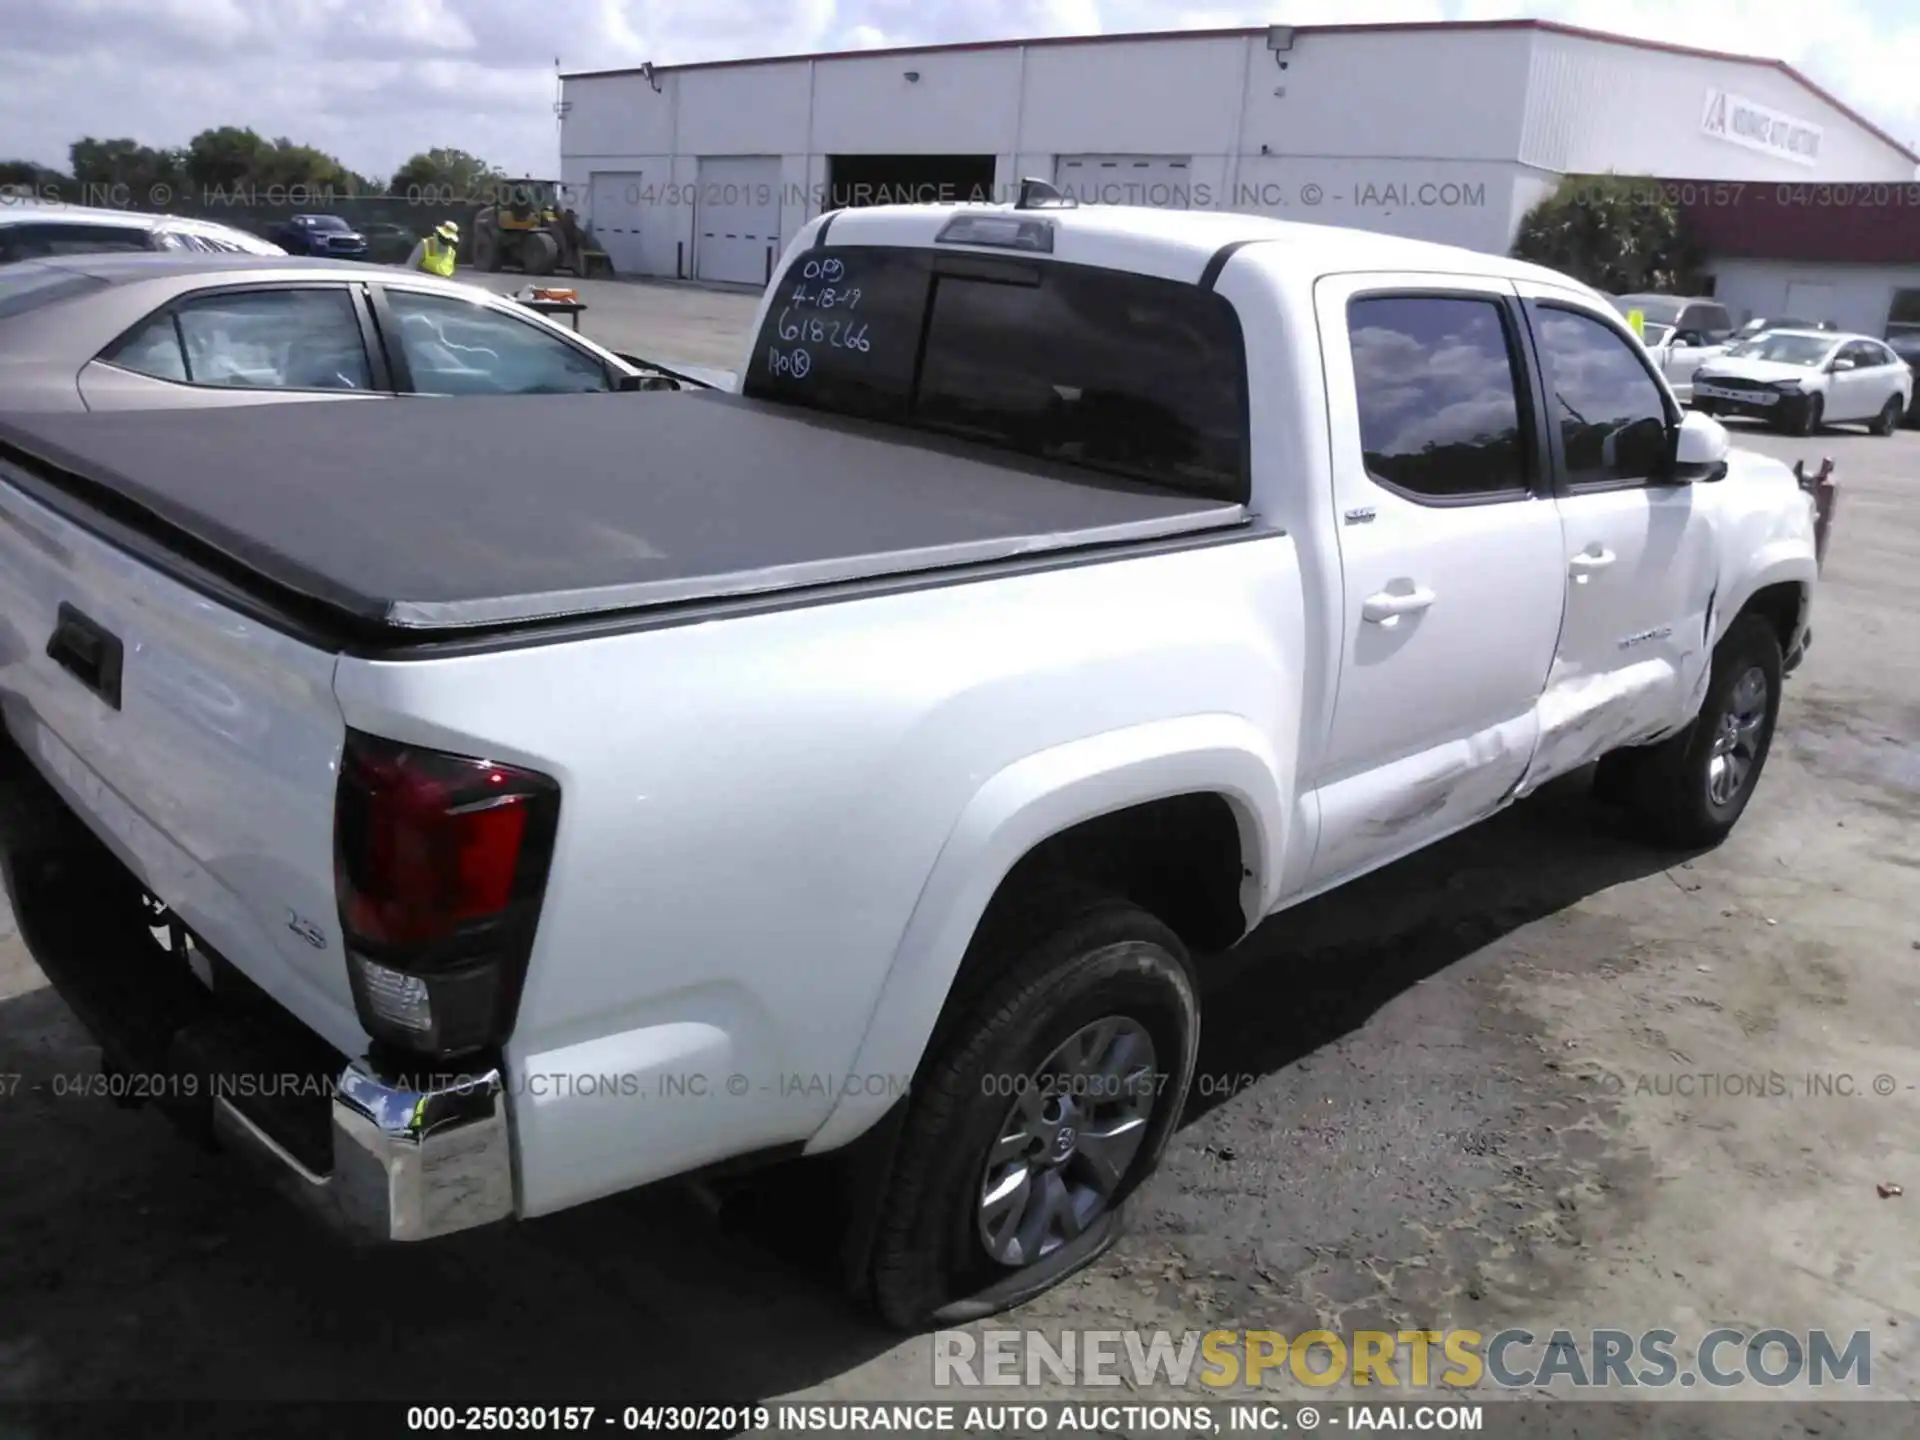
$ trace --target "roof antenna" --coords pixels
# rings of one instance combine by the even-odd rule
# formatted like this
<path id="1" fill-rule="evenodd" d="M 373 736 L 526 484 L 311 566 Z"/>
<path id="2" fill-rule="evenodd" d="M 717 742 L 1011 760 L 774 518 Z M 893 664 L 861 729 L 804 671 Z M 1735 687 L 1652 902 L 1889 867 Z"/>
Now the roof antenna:
<path id="1" fill-rule="evenodd" d="M 1077 200 L 1066 195 L 1050 182 L 1034 177 L 1026 177 L 1021 180 L 1017 201 L 1014 208 L 1021 210 L 1051 208 L 1077 208 Z"/>

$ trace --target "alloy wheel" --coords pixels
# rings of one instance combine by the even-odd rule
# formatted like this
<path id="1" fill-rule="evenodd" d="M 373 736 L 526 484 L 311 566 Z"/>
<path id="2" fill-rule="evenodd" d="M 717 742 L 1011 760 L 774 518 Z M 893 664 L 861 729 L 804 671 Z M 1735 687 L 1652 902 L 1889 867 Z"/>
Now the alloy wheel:
<path id="1" fill-rule="evenodd" d="M 1148 1133 L 1161 1087 L 1153 1041 L 1143 1025 L 1124 1016 L 1108 1016 L 1082 1027 L 1051 1053 L 1032 1075 L 1019 1078 L 1017 1094 L 987 1155 L 977 1210 L 979 1236 L 990 1258 L 1011 1268 L 1032 1264 L 1086 1231 L 1111 1206 Z"/>
<path id="2" fill-rule="evenodd" d="M 1752 666 L 1737 681 L 1719 720 L 1707 767 L 1707 791 L 1712 804 L 1723 809 L 1737 799 L 1756 766 L 1764 739 L 1769 695 L 1767 677 L 1759 666 Z"/>

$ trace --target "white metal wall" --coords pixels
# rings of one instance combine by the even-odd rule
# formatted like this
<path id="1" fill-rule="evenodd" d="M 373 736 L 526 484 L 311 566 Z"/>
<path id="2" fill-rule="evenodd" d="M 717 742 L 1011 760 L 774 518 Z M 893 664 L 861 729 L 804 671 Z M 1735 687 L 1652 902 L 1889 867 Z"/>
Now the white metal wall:
<path id="1" fill-rule="evenodd" d="M 1706 59 L 1543 31 L 1533 37 L 1526 115 L 1519 158 L 1545 169 L 1582 174 L 1612 172 L 1676 178 L 1798 182 L 1911 181 L 1915 176 L 1914 162 L 1782 72 L 1767 66 Z M 1811 166 L 1760 152 L 1702 132 L 1709 91 L 1727 91 L 1821 129 L 1818 164 Z"/>
<path id="2" fill-rule="evenodd" d="M 1709 265 L 1715 279 L 1715 294 L 1739 320 L 1753 316 L 1783 315 L 1812 320 L 1829 320 L 1840 329 L 1862 332 L 1876 337 L 1883 335 L 1895 289 L 1920 289 L 1920 256 L 1912 266 L 1882 266 L 1725 259 Z M 1804 287 L 1829 287 L 1830 297 L 1825 315 L 1801 315 L 1789 306 L 1789 292 Z"/>
<path id="3" fill-rule="evenodd" d="M 638 74 L 567 80 L 561 175 L 583 197 L 592 171 L 639 170 L 650 178 L 642 249 L 655 274 L 692 273 L 698 158 L 779 154 L 783 242 L 822 208 L 828 154 L 993 154 L 1003 196 L 1025 175 L 1054 176 L 1063 156 L 1186 157 L 1194 205 L 1354 226 L 1496 250 L 1505 248 L 1521 215 L 1567 171 L 1649 173 L 1671 177 L 1854 181 L 1910 178 L 1913 163 L 1778 71 L 1519 28 L 1301 32 L 1292 52 L 1269 52 L 1261 34 L 879 55 L 663 71 L 657 92 Z M 1706 91 L 1717 86 L 1822 126 L 1821 164 L 1810 169 L 1700 134 Z"/>

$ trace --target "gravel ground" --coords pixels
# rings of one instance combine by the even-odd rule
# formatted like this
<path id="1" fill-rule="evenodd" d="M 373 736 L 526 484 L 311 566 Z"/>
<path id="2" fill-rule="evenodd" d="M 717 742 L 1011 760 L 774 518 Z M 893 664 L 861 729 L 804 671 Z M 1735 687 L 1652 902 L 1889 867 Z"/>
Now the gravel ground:
<path id="1" fill-rule="evenodd" d="M 1734 837 L 1718 851 L 1678 861 L 1639 849 L 1574 784 L 1558 784 L 1488 824 L 1273 921 L 1233 953 L 1210 962 L 1202 1089 L 1127 1238 L 1103 1263 L 1000 1325 L 1198 1329 L 1670 1328 L 1695 1339 L 1715 1325 L 1874 1332 L 1873 1394 L 1920 1399 L 1920 1270 L 1913 1241 L 1920 1187 L 1920 641 L 1920 437 L 1833 432 L 1812 442 L 1753 435 L 1750 443 L 1781 456 L 1833 454 L 1845 487 L 1810 659 L 1791 684 L 1763 786 Z M 901 1341 L 850 1313 L 803 1254 L 820 1246 L 773 1187 L 744 1235 L 671 1185 L 531 1224 L 396 1252 L 343 1252 L 152 1116 L 51 1094 L 54 1076 L 87 1073 L 97 1057 L 15 940 L 0 940 L 0 1076 L 21 1076 L 0 1100 L 0 1397 L 239 1397 L 685 1395 L 884 1399 L 933 1394 L 929 1338 Z M 587 290 L 587 332 L 616 347 L 709 365 L 734 361 L 753 298 L 681 287 L 602 283 Z M 1884 1434 L 1885 1418 L 1840 1406 L 1823 1433 Z"/>

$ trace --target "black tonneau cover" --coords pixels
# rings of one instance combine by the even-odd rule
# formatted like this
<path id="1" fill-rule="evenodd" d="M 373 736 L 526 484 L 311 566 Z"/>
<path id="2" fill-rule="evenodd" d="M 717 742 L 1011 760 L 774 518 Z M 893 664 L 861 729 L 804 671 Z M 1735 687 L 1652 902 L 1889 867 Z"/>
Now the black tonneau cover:
<path id="1" fill-rule="evenodd" d="M 1247 517 L 1239 504 L 1177 495 L 917 433 L 802 412 L 715 391 L 292 403 L 173 411 L 0 416 L 0 454 L 53 481 L 103 487 L 189 540 L 214 549 L 258 578 L 364 625 L 410 633 L 499 625 L 827 584 L 1233 526 Z"/>

